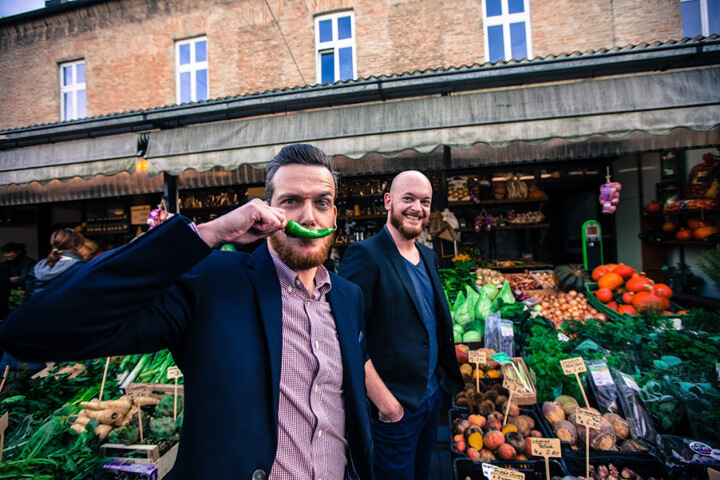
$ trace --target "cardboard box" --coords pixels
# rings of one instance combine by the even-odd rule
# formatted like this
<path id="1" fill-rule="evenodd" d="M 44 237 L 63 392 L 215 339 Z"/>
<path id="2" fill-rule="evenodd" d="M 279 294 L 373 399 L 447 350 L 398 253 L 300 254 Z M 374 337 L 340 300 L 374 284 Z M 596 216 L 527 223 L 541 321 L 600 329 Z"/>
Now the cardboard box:
<path id="1" fill-rule="evenodd" d="M 138 477 L 150 480 L 161 480 L 169 473 L 175 462 L 179 444 L 175 445 L 162 456 L 159 455 L 159 449 L 157 445 L 135 445 L 105 444 L 101 446 L 104 455 L 108 456 L 112 460 L 102 468 L 107 468 L 127 472 L 134 472 L 139 473 L 145 471 L 149 472 L 153 469 L 142 467 L 152 467 L 155 471 L 156 477 L 144 476 Z M 129 452 L 142 452 L 142 457 L 136 458 L 129 458 L 120 456 Z M 126 470 L 121 468 L 131 468 L 131 470 Z"/>

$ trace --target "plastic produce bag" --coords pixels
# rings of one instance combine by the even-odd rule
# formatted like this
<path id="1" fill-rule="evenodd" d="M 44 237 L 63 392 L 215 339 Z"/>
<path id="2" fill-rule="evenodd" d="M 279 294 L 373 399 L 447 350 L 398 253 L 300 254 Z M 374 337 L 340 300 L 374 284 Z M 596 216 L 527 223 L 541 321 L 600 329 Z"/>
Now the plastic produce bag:
<path id="1" fill-rule="evenodd" d="M 622 414 L 618 400 L 618 392 L 605 358 L 600 360 L 586 360 L 585 362 L 588 372 L 586 379 L 590 392 L 595 398 L 598 409 L 601 413 L 609 412 L 617 414 Z"/>
<path id="2" fill-rule="evenodd" d="M 485 316 L 485 324 L 484 347 L 500 352 L 500 323 L 501 319 L 499 314 L 495 312 L 491 312 Z"/>
<path id="3" fill-rule="evenodd" d="M 669 478 L 686 479 L 708 479 L 707 469 L 712 468 L 720 471 L 720 443 L 668 435 L 658 435 L 658 442 L 659 452 L 668 470 Z"/>
<path id="4" fill-rule="evenodd" d="M 657 442 L 657 434 L 651 418 L 641 397 L 639 387 L 635 381 L 631 376 L 617 370 L 613 369 L 612 374 L 617 388 L 618 396 L 625 418 L 628 423 L 630 434 L 633 439 L 646 445 L 654 448 Z"/>
<path id="5" fill-rule="evenodd" d="M 498 353 L 504 353 L 511 357 L 515 357 L 515 348 L 514 335 L 513 322 L 509 320 L 500 320 L 499 339 L 500 348 L 497 349 Z"/>

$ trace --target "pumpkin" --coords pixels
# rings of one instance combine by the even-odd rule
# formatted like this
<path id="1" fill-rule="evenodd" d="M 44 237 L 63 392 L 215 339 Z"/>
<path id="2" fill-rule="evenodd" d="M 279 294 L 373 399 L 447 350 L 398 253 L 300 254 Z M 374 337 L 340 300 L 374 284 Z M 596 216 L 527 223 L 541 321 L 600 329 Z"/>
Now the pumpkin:
<path id="1" fill-rule="evenodd" d="M 611 301 L 613 299 L 613 295 L 612 291 L 606 288 L 601 288 L 595 292 L 595 297 L 600 301 L 603 303 L 607 303 Z"/>
<path id="2" fill-rule="evenodd" d="M 692 231 L 684 228 L 682 228 L 676 232 L 675 237 L 677 240 L 682 241 L 687 241 L 691 240 L 692 236 Z"/>
<path id="3" fill-rule="evenodd" d="M 556 285 L 563 291 L 568 292 L 572 290 L 579 291 L 583 290 L 587 273 L 578 265 L 559 265 L 554 270 L 553 275 Z"/>
<path id="4" fill-rule="evenodd" d="M 618 307 L 618 312 L 621 314 L 625 314 L 633 316 L 637 316 L 637 312 L 635 309 L 632 305 L 622 305 Z"/>
<path id="5" fill-rule="evenodd" d="M 662 229 L 665 232 L 670 233 L 674 232 L 678 229 L 678 225 L 676 222 L 668 221 L 663 224 Z"/>
<path id="6" fill-rule="evenodd" d="M 707 224 L 703 219 L 699 218 L 691 218 L 687 220 L 686 225 L 690 230 L 694 230 L 702 227 L 707 226 Z"/>
<path id="7" fill-rule="evenodd" d="M 622 295 L 622 301 L 626 304 L 631 305 L 632 303 L 632 299 L 635 293 L 627 291 Z"/>
<path id="8" fill-rule="evenodd" d="M 670 303 L 668 299 L 660 296 L 651 291 L 644 291 L 636 294 L 633 298 L 633 305 L 638 313 L 644 314 L 645 313 L 658 313 L 668 308 Z"/>
<path id="9" fill-rule="evenodd" d="M 592 280 L 597 282 L 603 275 L 612 271 L 612 269 L 604 265 L 601 265 L 593 269 L 591 276 Z"/>
<path id="10" fill-rule="evenodd" d="M 634 293 L 642 292 L 647 291 L 652 289 L 653 281 L 646 277 L 635 273 L 627 282 L 625 285 L 626 291 Z"/>
<path id="11" fill-rule="evenodd" d="M 625 282 L 622 276 L 614 272 L 610 272 L 602 276 L 598 281 L 598 288 L 606 288 L 610 290 L 614 290 L 622 286 Z"/>
<path id="12" fill-rule="evenodd" d="M 662 205 L 659 203 L 654 201 L 645 205 L 644 210 L 646 214 L 658 214 L 662 212 Z"/>
<path id="13" fill-rule="evenodd" d="M 619 309 L 617 302 L 613 301 L 606 303 L 606 305 L 607 307 L 615 311 L 618 311 L 618 307 Z"/>
<path id="14" fill-rule="evenodd" d="M 613 272 L 618 274 L 625 280 L 630 279 L 634 272 L 633 268 L 623 264 L 620 264 L 614 268 Z"/>
<path id="15" fill-rule="evenodd" d="M 704 240 L 711 235 L 719 233 L 720 231 L 717 227 L 711 226 L 704 226 L 694 229 L 692 235 L 694 239 L 700 241 Z"/>
<path id="16" fill-rule="evenodd" d="M 668 285 L 660 283 L 654 285 L 653 290 L 655 294 L 668 299 L 672 298 L 673 292 L 673 291 Z"/>

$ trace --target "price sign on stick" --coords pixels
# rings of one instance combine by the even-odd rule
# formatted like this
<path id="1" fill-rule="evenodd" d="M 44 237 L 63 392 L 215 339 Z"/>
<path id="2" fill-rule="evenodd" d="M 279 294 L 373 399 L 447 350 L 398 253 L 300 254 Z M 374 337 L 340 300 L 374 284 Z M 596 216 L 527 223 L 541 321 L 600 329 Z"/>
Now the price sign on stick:
<path id="1" fill-rule="evenodd" d="M 561 453 L 560 440 L 555 438 L 530 438 L 532 455 L 544 457 L 546 470 L 546 479 L 550 480 L 549 459 L 551 457 L 562 457 Z"/>
<path id="2" fill-rule="evenodd" d="M 493 472 L 496 467 L 494 465 L 487 463 L 482 463 L 482 471 L 484 476 L 489 480 L 493 480 Z"/>
<path id="3" fill-rule="evenodd" d="M 182 377 L 183 375 L 179 368 L 175 366 L 172 366 L 167 369 L 166 375 L 169 380 L 174 378 L 174 411 L 173 409 L 174 415 L 174 420 L 177 420 L 177 409 L 178 387 L 178 379 Z"/>
<path id="4" fill-rule="evenodd" d="M 578 409 L 576 412 L 576 420 L 577 424 L 586 427 L 586 478 L 589 478 L 589 445 L 590 441 L 589 430 L 591 428 L 598 430 L 600 429 L 602 424 L 601 421 L 602 417 L 586 409 Z"/>
<path id="5" fill-rule="evenodd" d="M 582 393 L 585 402 L 585 406 L 589 407 L 588 400 L 582 384 L 579 377 L 579 373 L 587 372 L 587 369 L 585 365 L 583 357 L 577 357 L 569 359 L 559 361 L 565 375 L 575 375 L 577 381 Z"/>
<path id="6" fill-rule="evenodd" d="M 525 474 L 514 470 L 497 467 L 493 471 L 493 480 L 525 480 Z"/>
<path id="7" fill-rule="evenodd" d="M 110 357 L 107 357 L 104 369 L 99 395 L 99 401 L 103 401 L 103 395 L 104 387 L 107 375 L 110 359 Z"/>
<path id="8" fill-rule="evenodd" d="M 150 391 L 146 385 L 135 384 L 131 384 L 125 389 L 125 393 L 133 399 L 149 395 Z M 142 410 L 138 406 L 138 421 L 140 441 L 142 444 L 143 440 Z"/>
<path id="9" fill-rule="evenodd" d="M 503 420 L 503 426 L 505 426 L 513 396 L 514 395 L 518 395 L 524 393 L 524 387 L 522 383 L 516 379 L 510 377 L 506 375 L 503 382 L 503 387 L 509 391 L 509 396 L 506 409 Z"/>
<path id="10" fill-rule="evenodd" d="M 8 375 L 9 369 L 9 365 L 10 364 L 6 365 L 3 375 L 2 381 L 0 383 L 0 392 L 2 392 L 2 390 L 6 381 Z"/>
<path id="11" fill-rule="evenodd" d="M 484 364 L 487 363 L 487 353 L 484 351 L 475 350 L 468 353 L 468 358 L 469 362 L 475 364 L 475 369 L 476 389 L 479 393 L 479 376 L 480 364 Z"/>
<path id="12" fill-rule="evenodd" d="M 8 426 L 9 416 L 9 412 L 6 412 L 0 419 L 0 462 L 2 462 L 2 455 L 4 448 L 4 432 Z"/>

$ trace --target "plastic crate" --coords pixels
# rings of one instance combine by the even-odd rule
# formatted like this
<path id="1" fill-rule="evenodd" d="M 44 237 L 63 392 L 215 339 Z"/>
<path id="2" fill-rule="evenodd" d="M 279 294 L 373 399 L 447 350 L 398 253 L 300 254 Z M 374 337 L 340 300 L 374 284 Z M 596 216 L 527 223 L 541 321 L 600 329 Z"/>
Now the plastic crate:
<path id="1" fill-rule="evenodd" d="M 590 305 L 601 313 L 605 314 L 609 320 L 617 321 L 623 318 L 636 318 L 626 314 L 622 314 L 610 308 L 605 304 L 601 302 L 595 297 L 594 293 L 597 289 L 597 283 L 586 283 L 584 287 L 585 289 L 585 295 Z M 678 318 L 682 319 L 684 315 L 673 314 L 671 315 L 655 315 L 659 318 L 666 319 L 671 319 Z M 681 306 L 671 301 L 671 308 L 677 311 L 684 310 Z"/>
<path id="2" fill-rule="evenodd" d="M 544 459 L 539 460 L 525 461 L 508 461 L 490 462 L 495 466 L 516 470 L 525 474 L 525 480 L 546 480 Z M 453 463 L 453 472 L 455 480 L 489 480 L 483 473 L 482 464 L 474 462 L 465 458 L 456 458 Z M 549 463 L 550 473 L 551 477 L 562 477 L 567 474 L 563 464 L 560 460 L 550 458 Z"/>
<path id="3" fill-rule="evenodd" d="M 630 468 L 636 473 L 644 478 L 652 477 L 669 479 L 668 473 L 664 465 L 661 461 L 649 454 L 616 452 L 598 452 L 590 450 L 590 464 L 594 466 L 613 464 L 620 472 L 623 467 Z M 569 452 L 563 451 L 563 461 L 568 475 L 581 476 L 585 476 L 586 468 L 586 457 L 584 451 L 571 451 Z"/>

